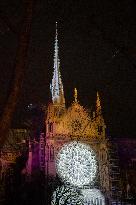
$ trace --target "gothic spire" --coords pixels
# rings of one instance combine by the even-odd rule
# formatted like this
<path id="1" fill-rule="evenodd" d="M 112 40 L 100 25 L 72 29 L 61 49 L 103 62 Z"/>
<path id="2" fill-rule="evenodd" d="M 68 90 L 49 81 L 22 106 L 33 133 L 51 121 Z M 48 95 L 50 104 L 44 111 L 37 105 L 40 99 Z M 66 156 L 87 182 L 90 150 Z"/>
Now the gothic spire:
<path id="1" fill-rule="evenodd" d="M 59 52 L 58 39 L 57 22 L 56 23 L 56 30 L 55 41 L 54 60 L 54 68 L 52 82 L 50 86 L 52 96 L 52 100 L 53 104 L 58 104 L 65 105 L 65 101 L 63 87 L 61 76 L 60 69 L 60 62 L 58 52 Z"/>

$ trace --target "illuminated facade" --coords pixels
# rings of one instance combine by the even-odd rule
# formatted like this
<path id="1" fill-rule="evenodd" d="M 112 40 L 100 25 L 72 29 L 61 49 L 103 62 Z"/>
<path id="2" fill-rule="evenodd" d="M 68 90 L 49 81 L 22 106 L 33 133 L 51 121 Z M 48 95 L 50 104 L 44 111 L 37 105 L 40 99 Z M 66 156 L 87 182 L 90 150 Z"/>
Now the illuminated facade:
<path id="1" fill-rule="evenodd" d="M 59 151 L 64 144 L 73 141 L 78 141 L 87 145 L 95 151 L 98 164 L 98 168 L 97 179 L 99 186 L 103 192 L 104 191 L 108 196 L 110 191 L 109 174 L 108 147 L 108 142 L 106 136 L 106 127 L 102 113 L 101 104 L 99 94 L 97 91 L 96 104 L 96 108 L 92 114 L 89 113 L 88 110 L 81 106 L 78 100 L 78 96 L 77 89 L 74 90 L 74 100 L 70 107 L 66 109 L 65 103 L 65 99 L 64 94 L 63 85 L 60 72 L 60 63 L 58 53 L 58 34 L 56 30 L 55 44 L 54 67 L 53 78 L 51 86 L 52 102 L 48 107 L 47 116 L 45 123 L 46 127 L 46 131 L 45 136 L 46 140 L 45 151 L 45 174 L 48 175 L 56 176 L 55 159 Z"/>
<path id="2" fill-rule="evenodd" d="M 97 187 L 109 196 L 110 192 L 109 171 L 108 148 L 108 141 L 106 137 L 106 127 L 102 113 L 102 111 L 99 93 L 97 91 L 96 102 L 96 106 L 95 111 L 91 113 L 81 105 L 78 100 L 78 93 L 76 88 L 74 91 L 74 100 L 70 107 L 66 108 L 65 103 L 65 99 L 62 80 L 61 76 L 59 55 L 58 40 L 58 33 L 56 28 L 55 44 L 54 65 L 53 78 L 50 87 L 52 97 L 52 101 L 49 105 L 46 112 L 45 127 L 45 133 L 41 133 L 39 140 L 34 141 L 30 141 L 29 146 L 29 156 L 27 164 L 27 172 L 30 176 L 34 168 L 33 164 L 37 163 L 37 167 L 45 173 L 45 175 L 55 177 L 57 174 L 55 164 L 56 157 L 58 153 L 61 149 L 64 144 L 69 143 L 73 141 L 80 142 L 90 147 L 96 154 L 96 158 L 98 162 L 98 170 L 95 183 Z"/>

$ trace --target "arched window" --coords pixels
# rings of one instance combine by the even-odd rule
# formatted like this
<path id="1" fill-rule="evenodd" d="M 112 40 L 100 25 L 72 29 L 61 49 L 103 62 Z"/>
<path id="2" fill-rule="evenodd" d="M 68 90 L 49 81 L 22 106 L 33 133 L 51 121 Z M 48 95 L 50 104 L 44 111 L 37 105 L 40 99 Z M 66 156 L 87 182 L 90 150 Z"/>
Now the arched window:
<path id="1" fill-rule="evenodd" d="M 50 161 L 54 161 L 54 148 L 52 144 L 50 147 Z"/>
<path id="2" fill-rule="evenodd" d="M 53 132 L 53 123 L 50 123 L 49 126 L 49 132 Z"/>
<path id="3" fill-rule="evenodd" d="M 101 135 L 103 130 L 103 127 L 102 126 L 98 126 L 98 135 Z"/>

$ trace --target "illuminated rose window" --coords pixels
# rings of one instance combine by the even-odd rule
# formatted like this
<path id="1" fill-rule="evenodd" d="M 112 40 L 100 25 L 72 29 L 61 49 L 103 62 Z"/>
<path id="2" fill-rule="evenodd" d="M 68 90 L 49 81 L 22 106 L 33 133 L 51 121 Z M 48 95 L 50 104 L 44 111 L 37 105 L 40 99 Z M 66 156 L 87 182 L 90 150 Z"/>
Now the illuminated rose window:
<path id="1" fill-rule="evenodd" d="M 81 187 L 85 185 L 92 184 L 94 183 L 94 180 L 96 176 L 97 170 L 97 165 L 96 156 L 93 150 L 87 145 L 79 142 L 73 141 L 73 142 L 63 145 L 63 146 L 60 150 L 57 156 L 56 162 L 56 166 L 57 172 L 61 179 L 62 179 L 64 183 L 74 185 L 74 186 Z"/>

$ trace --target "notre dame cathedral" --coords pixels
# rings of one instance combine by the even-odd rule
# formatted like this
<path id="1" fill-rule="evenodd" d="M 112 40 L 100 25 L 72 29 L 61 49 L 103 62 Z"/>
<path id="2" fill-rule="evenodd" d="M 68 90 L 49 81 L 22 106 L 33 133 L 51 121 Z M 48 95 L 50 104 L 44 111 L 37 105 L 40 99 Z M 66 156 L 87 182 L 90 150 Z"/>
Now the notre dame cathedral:
<path id="1" fill-rule="evenodd" d="M 42 171 L 48 176 L 56 176 L 55 161 L 55 157 L 63 144 L 74 140 L 82 142 L 88 144 L 95 151 L 97 158 L 99 170 L 98 172 L 97 183 L 98 188 L 105 193 L 108 198 L 111 194 L 110 176 L 109 172 L 110 168 L 108 150 L 108 139 L 106 135 L 106 127 L 102 113 L 102 109 L 99 94 L 97 91 L 96 98 L 96 108 L 90 115 L 90 112 L 82 106 L 78 100 L 78 93 L 76 87 L 74 90 L 74 100 L 70 107 L 66 108 L 65 103 L 65 98 L 62 80 L 60 70 L 59 52 L 58 45 L 58 39 L 57 24 L 56 27 L 55 44 L 54 63 L 54 68 L 52 80 L 50 87 L 52 98 L 52 103 L 49 104 L 47 111 L 45 122 L 45 133 L 41 133 L 38 141 L 34 140 L 34 141 L 29 140 L 29 155 L 26 168 L 28 175 L 31 175 L 36 169 L 40 169 Z"/>

